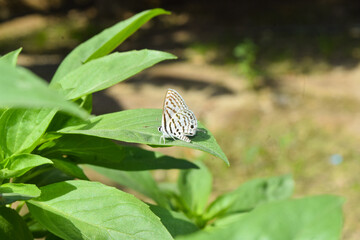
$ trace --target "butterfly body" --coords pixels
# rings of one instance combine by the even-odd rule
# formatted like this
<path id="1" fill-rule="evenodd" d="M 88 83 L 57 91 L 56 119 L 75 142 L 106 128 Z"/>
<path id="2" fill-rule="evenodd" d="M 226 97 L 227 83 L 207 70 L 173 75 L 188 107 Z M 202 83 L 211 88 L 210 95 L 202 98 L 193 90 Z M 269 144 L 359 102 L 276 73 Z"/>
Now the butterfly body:
<path id="1" fill-rule="evenodd" d="M 160 139 L 161 140 L 166 138 L 179 139 L 186 142 L 192 142 L 187 136 L 195 136 L 197 129 L 197 120 L 193 112 L 189 109 L 184 100 L 177 91 L 172 89 L 168 89 L 165 98 L 163 107 L 162 124 L 158 130 L 163 134 Z"/>

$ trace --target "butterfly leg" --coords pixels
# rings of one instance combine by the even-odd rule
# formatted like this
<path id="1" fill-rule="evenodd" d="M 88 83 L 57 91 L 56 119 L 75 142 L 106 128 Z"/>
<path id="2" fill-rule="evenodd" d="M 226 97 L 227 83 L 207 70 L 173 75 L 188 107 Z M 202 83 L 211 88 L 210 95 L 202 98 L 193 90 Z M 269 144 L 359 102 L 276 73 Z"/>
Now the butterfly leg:
<path id="1" fill-rule="evenodd" d="M 160 143 L 161 145 L 162 142 L 162 138 L 164 141 L 164 145 L 166 141 L 165 142 L 165 138 L 163 134 L 160 138 L 159 144 Z"/>

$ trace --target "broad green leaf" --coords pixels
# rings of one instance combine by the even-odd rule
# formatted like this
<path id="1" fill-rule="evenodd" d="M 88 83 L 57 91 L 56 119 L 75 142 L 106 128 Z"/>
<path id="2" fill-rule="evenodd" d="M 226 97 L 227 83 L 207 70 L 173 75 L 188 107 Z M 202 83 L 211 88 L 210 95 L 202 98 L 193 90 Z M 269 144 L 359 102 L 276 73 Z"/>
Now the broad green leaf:
<path id="1" fill-rule="evenodd" d="M 152 18 L 159 15 L 164 14 L 168 14 L 170 13 L 162 9 L 153 9 L 151 10 L 143 11 L 124 21 L 118 23 L 111 27 L 106 29 L 97 35 L 88 40 L 77 47 L 63 60 L 56 72 L 50 84 L 53 88 L 57 82 L 69 73 L 79 67 L 83 64 L 97 58 L 105 56 L 111 52 L 138 29 L 144 24 Z"/>
<path id="2" fill-rule="evenodd" d="M 342 209 L 343 199 L 333 196 L 316 196 L 293 200 L 284 200 L 263 204 L 257 207 L 252 211 L 237 219 L 239 220 L 226 225 L 216 226 L 216 221 L 214 227 L 208 228 L 204 231 L 200 231 L 196 233 L 176 238 L 178 240 L 216 240 L 221 239 L 234 240 L 241 239 L 252 240 L 265 239 L 288 240 L 290 239 L 295 240 L 312 239 L 321 240 L 338 240 L 341 236 L 341 231 L 343 224 Z"/>
<path id="3" fill-rule="evenodd" d="M 220 196 L 213 202 L 210 205 L 207 209 L 205 215 L 205 219 L 209 220 L 217 216 L 239 212 L 249 211 L 258 205 L 262 203 L 274 201 L 288 198 L 292 195 L 294 184 L 292 177 L 288 175 L 285 175 L 277 177 L 265 178 L 256 179 L 246 182 L 239 187 L 235 190 L 231 192 L 226 193 Z"/>
<path id="4" fill-rule="evenodd" d="M 121 185 L 125 186 L 134 190 L 152 199 L 159 205 L 165 207 L 169 207 L 167 200 L 161 192 L 152 176 L 149 171 L 135 171 L 137 172 L 122 171 L 105 168 L 100 167 L 96 167 L 90 167 L 97 172 L 118 183 Z"/>
<path id="5" fill-rule="evenodd" d="M 28 200 L 32 198 L 35 198 L 40 196 L 41 192 L 36 186 L 36 185 L 31 184 L 13 183 L 5 183 L 7 184 L 2 184 L 0 187 L 0 205 L 10 204 L 11 203 L 20 200 Z"/>
<path id="6" fill-rule="evenodd" d="M 56 112 L 55 110 L 45 109 L 8 109 L 0 118 L 0 136 L 2 136 L 0 139 L 0 145 L 5 157 L 8 157 L 14 154 L 18 153 L 27 152 L 31 152 L 35 147 L 39 140 L 46 130 L 50 123 Z"/>
<path id="7" fill-rule="evenodd" d="M 178 180 L 178 186 L 180 194 L 180 198 L 187 209 L 191 215 L 202 215 L 203 212 L 207 204 L 210 195 L 212 190 L 212 176 L 210 172 L 207 168 L 200 160 L 195 163 L 199 166 L 199 169 L 181 170 Z"/>
<path id="8" fill-rule="evenodd" d="M 38 155 L 30 154 L 18 154 L 20 155 L 15 155 L 7 159 L 7 163 L 2 170 L 1 168 L 0 171 L 0 179 L 5 179 L 9 178 L 18 177 L 35 167 L 38 166 L 46 164 L 53 164 L 51 163 L 53 162 L 48 159 Z"/>
<path id="9" fill-rule="evenodd" d="M 175 59 L 176 57 L 171 54 L 159 51 L 151 50 L 142 50 L 138 51 L 134 51 L 119 53 L 118 52 L 94 60 L 81 66 L 68 74 L 60 80 L 58 82 L 61 86 L 67 99 L 75 99 L 107 88 L 128 78 L 145 69 L 161 61 L 168 59 Z"/>
<path id="10" fill-rule="evenodd" d="M 172 239 L 172 238 L 160 221 L 157 216 L 150 211 L 148 206 L 133 196 L 112 187 L 109 187 L 97 182 L 80 181 L 69 181 L 48 185 L 41 188 L 42 194 L 38 199 L 29 200 L 27 203 L 31 215 L 51 232 L 60 237 L 67 240 L 88 239 L 151 239 Z"/>
<path id="11" fill-rule="evenodd" d="M 9 64 L 13 66 L 16 66 L 16 64 L 18 56 L 20 53 L 22 49 L 23 48 L 20 48 L 18 49 L 8 53 L 5 55 L 0 57 L 0 62 L 4 62 Z"/>
<path id="12" fill-rule="evenodd" d="M 26 224 L 20 215 L 14 210 L 10 208 L 6 207 L 0 207 L 0 239 L 8 240 L 33 240 L 33 238 Z"/>
<path id="13" fill-rule="evenodd" d="M 184 235 L 196 232 L 196 231 L 200 229 L 186 217 L 183 213 L 179 212 L 172 211 L 158 206 L 152 205 L 150 205 L 150 207 L 151 211 L 157 215 L 160 219 L 163 224 L 167 229 L 172 236 L 173 237 Z"/>
<path id="14" fill-rule="evenodd" d="M 82 118 L 87 118 L 88 114 L 82 109 L 75 104 L 65 100 L 59 93 L 48 88 L 46 83 L 37 76 L 23 68 L 16 67 L 9 67 L 8 63 L 0 62 L 0 108 L 16 107 L 17 108 L 52 108 L 60 110 Z"/>
<path id="15" fill-rule="evenodd" d="M 102 137 L 127 142 L 139 143 L 160 146 L 182 146 L 204 151 L 222 159 L 228 166 L 229 164 L 228 160 L 213 136 L 200 122 L 199 125 L 199 130 L 194 137 L 192 137 L 190 143 L 178 140 L 167 139 L 165 144 L 160 142 L 161 133 L 157 130 L 161 123 L 161 117 L 162 111 L 159 109 L 134 109 L 114 113 L 106 114 L 92 118 L 88 123 L 80 124 L 76 126 L 67 127 L 58 131 L 58 132 L 72 134 L 81 134 Z"/>
<path id="16" fill-rule="evenodd" d="M 70 161 L 68 161 L 61 159 L 51 159 L 54 164 L 54 167 L 62 171 L 68 175 L 73 177 L 85 180 L 89 180 L 82 169 L 76 164 Z"/>
<path id="17" fill-rule="evenodd" d="M 65 135 L 60 138 L 44 144 L 38 149 L 38 153 L 43 156 L 50 158 L 60 158 L 65 154 L 76 163 L 81 164 L 90 164 L 114 169 L 132 171 L 136 171 L 156 169 L 174 169 L 172 168 L 182 169 L 195 168 L 196 165 L 188 161 L 167 156 L 157 152 L 149 151 L 136 147 L 119 145 L 110 140 L 91 136 L 70 134 L 72 135 Z"/>

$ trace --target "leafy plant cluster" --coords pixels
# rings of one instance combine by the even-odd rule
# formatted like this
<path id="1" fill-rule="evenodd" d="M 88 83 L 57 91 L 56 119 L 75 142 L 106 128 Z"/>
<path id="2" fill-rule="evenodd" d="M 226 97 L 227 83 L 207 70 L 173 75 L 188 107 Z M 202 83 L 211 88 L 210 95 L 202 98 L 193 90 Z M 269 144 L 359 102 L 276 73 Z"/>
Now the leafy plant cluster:
<path id="1" fill-rule="evenodd" d="M 77 47 L 62 62 L 49 85 L 29 71 L 15 65 L 21 49 L 11 52 L 0 58 L 0 205 L 0 239 L 31 239 L 35 238 L 56 239 L 241 239 L 338 239 L 341 233 L 342 221 L 341 211 L 342 199 L 334 196 L 318 196 L 299 199 L 289 199 L 293 191 L 293 179 L 289 176 L 257 179 L 244 183 L 234 191 L 221 195 L 208 204 L 212 189 L 212 175 L 201 161 L 192 162 L 131 146 L 115 144 L 112 140 L 150 145 L 154 147 L 175 146 L 189 147 L 209 153 L 230 164 L 211 133 L 201 123 L 199 132 L 190 143 L 170 140 L 163 144 L 159 142 L 160 134 L 157 130 L 161 116 L 161 109 L 133 109 L 92 117 L 92 93 L 114 85 L 159 62 L 177 58 L 169 53 L 151 50 L 145 50 L 110 53 L 121 43 L 151 18 L 169 13 L 159 8 L 142 12 L 105 30 Z M 148 204 L 125 192 L 88 179 L 81 166 L 86 165 L 105 176 L 152 199 L 155 204 Z M 149 169 L 180 169 L 179 180 L 175 183 L 157 183 L 152 176 Z"/>
<path id="2" fill-rule="evenodd" d="M 261 78 L 263 74 L 261 72 L 256 65 L 256 63 L 258 55 L 258 46 L 250 39 L 245 39 L 244 41 L 240 43 L 235 47 L 233 52 L 234 56 L 238 59 L 239 63 L 238 62 L 238 67 L 240 74 L 244 75 L 244 76 L 247 81 L 248 87 L 255 89 L 261 86 L 262 82 Z"/>

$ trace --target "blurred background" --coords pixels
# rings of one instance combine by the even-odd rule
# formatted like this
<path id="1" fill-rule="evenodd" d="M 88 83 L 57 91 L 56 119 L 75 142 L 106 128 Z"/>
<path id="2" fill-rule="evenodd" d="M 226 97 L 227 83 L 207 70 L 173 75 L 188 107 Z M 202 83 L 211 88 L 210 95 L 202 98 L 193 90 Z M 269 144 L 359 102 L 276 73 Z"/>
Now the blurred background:
<path id="1" fill-rule="evenodd" d="M 130 1 L 102 0 L 0 0 L 0 55 L 23 46 L 18 62 L 49 81 L 62 59 L 76 46 L 102 30 L 143 10 L 159 7 L 169 10 L 173 14 L 160 16 L 152 20 L 121 45 L 117 51 L 124 51 L 147 48 L 166 51 L 177 55 L 180 59 L 157 65 L 124 82 L 94 95 L 94 115 L 135 108 L 161 108 L 166 89 L 170 87 L 180 92 L 197 117 L 215 136 L 232 164 L 228 169 L 221 161 L 205 154 L 188 149 L 175 148 L 161 149 L 164 153 L 190 159 L 204 159 L 214 175 L 214 196 L 236 188 L 244 181 L 259 177 L 266 177 L 284 174 L 292 174 L 296 182 L 295 197 L 323 194 L 333 194 L 343 196 L 346 200 L 344 207 L 345 222 L 343 239 L 360 239 L 360 147 L 360 1 L 323 0 L 233 1 L 148 0 Z M 173 170 L 156 175 L 160 180 L 172 179 Z"/>

